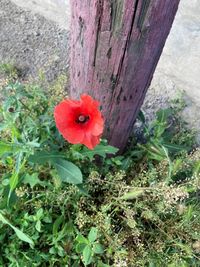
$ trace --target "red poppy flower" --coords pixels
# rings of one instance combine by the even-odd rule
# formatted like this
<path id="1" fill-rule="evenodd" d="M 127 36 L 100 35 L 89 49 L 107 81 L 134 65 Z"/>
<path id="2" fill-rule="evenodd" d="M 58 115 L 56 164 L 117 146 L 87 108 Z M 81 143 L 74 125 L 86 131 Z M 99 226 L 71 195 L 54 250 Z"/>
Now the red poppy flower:
<path id="1" fill-rule="evenodd" d="M 68 99 L 62 101 L 55 107 L 54 114 L 56 125 L 58 129 L 65 139 L 69 142 L 73 144 L 79 144 L 77 143 L 83 144 L 89 148 L 89 149 L 93 149 L 100 141 L 100 137 L 103 133 L 104 121 L 101 113 L 98 108 L 100 104 L 90 96 L 85 94 L 84 93 L 81 97 L 80 101 Z"/>

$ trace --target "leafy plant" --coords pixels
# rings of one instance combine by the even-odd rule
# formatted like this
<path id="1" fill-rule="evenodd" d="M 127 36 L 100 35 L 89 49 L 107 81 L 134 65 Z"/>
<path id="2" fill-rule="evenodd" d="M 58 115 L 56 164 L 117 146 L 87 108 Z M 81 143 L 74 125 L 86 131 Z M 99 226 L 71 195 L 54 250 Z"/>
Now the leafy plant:
<path id="1" fill-rule="evenodd" d="M 86 266 L 92 263 L 95 259 L 95 255 L 102 254 L 104 253 L 104 249 L 103 247 L 97 240 L 98 229 L 94 227 L 92 227 L 86 239 L 82 234 L 79 234 L 76 238 L 77 243 L 76 248 L 76 252 L 82 254 L 82 259 L 85 266 Z"/>
<path id="2" fill-rule="evenodd" d="M 123 266 L 146 267 L 200 266 L 200 210 L 199 206 L 200 170 L 200 149 L 194 144 L 193 132 L 184 127 L 179 115 L 180 108 L 160 110 L 153 122 L 147 123 L 144 114 L 140 111 L 140 118 L 143 130 L 137 142 L 130 142 L 127 151 L 122 155 L 116 155 L 117 149 L 111 146 L 104 140 L 93 150 L 89 150 L 81 145 L 70 145 L 64 141 L 56 129 L 53 117 L 53 108 L 63 97 L 60 86 L 56 86 L 56 82 L 50 87 L 45 82 L 45 90 L 34 84 L 22 84 L 8 74 L 8 78 L 2 91 L 2 101 L 0 117 L 0 229 L 0 266 L 6 266 L 79 267 L 83 266 L 100 267 L 114 267 Z"/>
<path id="3" fill-rule="evenodd" d="M 20 181 L 19 177 L 22 172 L 25 165 L 30 164 L 49 164 L 56 169 L 60 177 L 61 181 L 76 184 L 81 184 L 83 181 L 81 170 L 74 164 L 70 160 L 69 150 L 65 149 L 65 153 L 60 153 L 61 148 L 68 147 L 61 138 L 56 129 L 53 118 L 53 108 L 55 104 L 52 99 L 48 100 L 47 94 L 39 88 L 30 88 L 17 82 L 8 84 L 4 89 L 4 94 L 8 96 L 3 103 L 2 108 L 1 129 L 6 135 L 6 142 L 0 142 L 0 153 L 3 158 L 7 156 L 14 156 L 16 165 L 10 178 L 10 188 L 9 199 L 14 189 L 16 188 Z M 95 154 L 105 157 L 106 153 L 116 153 L 117 150 L 110 146 L 100 145 L 92 152 L 85 148 L 81 152 L 82 158 L 88 157 L 91 161 Z M 30 91 L 35 89 L 37 91 L 35 92 Z"/>

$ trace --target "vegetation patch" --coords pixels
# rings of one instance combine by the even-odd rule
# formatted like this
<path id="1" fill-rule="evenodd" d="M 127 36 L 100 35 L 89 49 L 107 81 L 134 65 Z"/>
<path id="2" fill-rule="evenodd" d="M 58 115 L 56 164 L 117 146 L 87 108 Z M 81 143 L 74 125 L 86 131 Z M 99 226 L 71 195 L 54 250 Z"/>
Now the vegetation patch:
<path id="1" fill-rule="evenodd" d="M 144 114 L 140 112 L 138 119 L 141 124 L 142 131 L 139 138 L 132 138 L 126 151 L 123 155 L 117 155 L 117 149 L 111 146 L 104 139 L 92 151 L 80 144 L 72 145 L 66 142 L 57 130 L 53 116 L 54 107 L 64 98 L 61 86 L 56 83 L 51 87 L 43 89 L 38 84 L 20 83 L 17 79 L 15 69 L 10 66 L 4 66 L 8 75 L 1 89 L 0 135 L 0 180 L 0 266 L 37 266 L 56 267 L 67 266 L 72 267 L 87 266 L 106 267 L 110 266 L 117 267 L 140 267 L 144 266 L 153 267 L 181 267 L 200 266 L 200 207 L 199 203 L 200 175 L 200 150 L 195 144 L 195 134 L 186 128 L 179 114 L 180 106 L 176 103 L 173 108 L 158 111 L 156 119 L 150 125 L 146 123 Z"/>

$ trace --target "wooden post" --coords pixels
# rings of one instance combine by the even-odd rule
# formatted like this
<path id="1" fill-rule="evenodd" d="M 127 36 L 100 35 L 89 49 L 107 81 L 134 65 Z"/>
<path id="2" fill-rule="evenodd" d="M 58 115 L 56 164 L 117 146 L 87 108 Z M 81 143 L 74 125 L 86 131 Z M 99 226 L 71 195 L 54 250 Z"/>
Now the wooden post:
<path id="1" fill-rule="evenodd" d="M 72 13 L 71 30 L 71 87 L 70 92 L 71 96 L 76 98 L 82 93 L 88 93 L 101 102 L 102 109 L 106 122 L 105 136 L 111 145 L 118 146 L 122 152 L 132 131 L 133 125 L 144 99 L 145 95 L 153 76 L 155 69 L 171 27 L 179 4 L 179 0 L 71 0 Z"/>

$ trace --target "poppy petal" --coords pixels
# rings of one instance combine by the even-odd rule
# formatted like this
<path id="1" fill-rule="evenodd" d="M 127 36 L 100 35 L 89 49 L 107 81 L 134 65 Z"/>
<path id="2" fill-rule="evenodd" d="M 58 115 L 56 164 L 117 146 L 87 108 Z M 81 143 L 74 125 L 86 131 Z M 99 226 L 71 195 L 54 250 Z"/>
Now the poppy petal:
<path id="1" fill-rule="evenodd" d="M 102 134 L 103 132 L 103 120 L 102 123 L 95 123 L 92 129 L 92 133 L 94 136 L 98 136 Z"/>
<path id="2" fill-rule="evenodd" d="M 94 149 L 95 146 L 100 143 L 100 137 L 98 136 L 99 137 L 91 135 L 91 134 L 89 131 L 87 134 L 86 132 L 83 140 L 82 143 L 90 149 Z"/>
<path id="3" fill-rule="evenodd" d="M 96 109 L 97 108 L 99 107 L 99 102 L 95 100 L 90 96 L 85 94 L 82 94 L 81 97 L 82 103 L 86 104 L 86 106 L 93 106 L 93 110 L 95 106 Z"/>
<path id="4" fill-rule="evenodd" d="M 69 128 L 65 130 L 64 130 L 62 134 L 65 139 L 69 142 L 73 144 L 75 144 L 82 143 L 82 142 L 84 138 L 84 131 L 82 130 L 76 130 L 73 128 L 69 129 Z"/>
<path id="5" fill-rule="evenodd" d="M 99 106 L 99 102 L 95 101 L 90 95 L 83 94 L 80 101 L 73 100 L 69 99 L 64 100 L 55 107 L 54 114 L 56 125 L 58 129 L 65 139 L 69 142 L 73 144 L 80 143 L 86 145 L 89 149 L 93 149 L 100 141 L 100 137 L 103 132 L 104 120 L 98 108 Z M 79 120 L 79 117 L 88 118 L 84 120 Z"/>
<path id="6" fill-rule="evenodd" d="M 55 107 L 54 111 L 54 115 L 56 122 L 60 123 L 64 123 L 67 122 L 68 118 L 70 118 L 71 117 L 73 112 L 71 108 L 69 106 L 67 102 L 67 101 L 63 100 L 65 101 L 63 101 Z"/>

